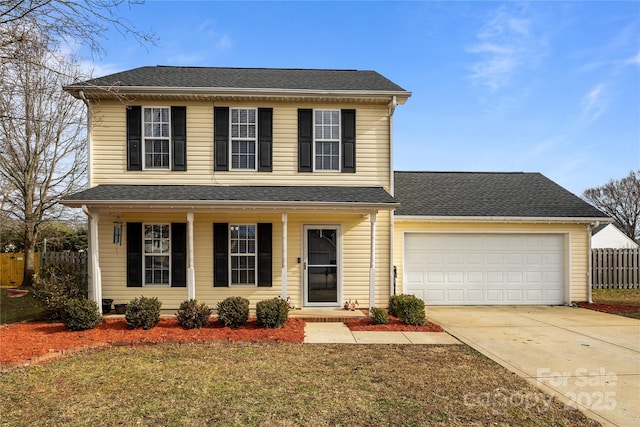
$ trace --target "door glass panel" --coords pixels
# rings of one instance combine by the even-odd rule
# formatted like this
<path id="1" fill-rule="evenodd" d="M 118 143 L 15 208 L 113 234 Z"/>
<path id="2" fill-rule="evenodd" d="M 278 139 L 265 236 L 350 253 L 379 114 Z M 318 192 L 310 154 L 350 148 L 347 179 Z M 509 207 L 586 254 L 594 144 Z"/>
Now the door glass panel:
<path id="1" fill-rule="evenodd" d="M 334 229 L 316 229 L 307 231 L 308 260 L 307 279 L 308 303 L 319 302 L 337 303 L 338 294 L 337 279 L 337 231 Z"/>

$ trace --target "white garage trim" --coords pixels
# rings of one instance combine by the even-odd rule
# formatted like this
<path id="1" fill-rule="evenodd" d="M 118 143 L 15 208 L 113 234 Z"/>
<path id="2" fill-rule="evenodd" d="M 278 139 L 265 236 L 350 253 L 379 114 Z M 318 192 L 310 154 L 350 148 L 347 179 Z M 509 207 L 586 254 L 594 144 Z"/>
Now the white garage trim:
<path id="1" fill-rule="evenodd" d="M 436 231 L 412 230 L 403 232 L 402 250 L 403 262 L 403 292 L 415 295 L 425 300 L 428 305 L 476 305 L 563 304 L 570 301 L 571 253 L 569 233 L 522 231 L 500 231 L 440 230 Z"/>

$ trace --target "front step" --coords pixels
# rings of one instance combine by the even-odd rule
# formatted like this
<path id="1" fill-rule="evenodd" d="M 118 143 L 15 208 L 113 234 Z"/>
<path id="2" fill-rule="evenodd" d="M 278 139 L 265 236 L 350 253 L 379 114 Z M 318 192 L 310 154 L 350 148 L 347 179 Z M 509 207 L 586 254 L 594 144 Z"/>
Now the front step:
<path id="1" fill-rule="evenodd" d="M 307 308 L 305 309 L 289 311 L 289 319 L 301 319 L 310 322 L 343 322 L 356 319 L 368 318 L 367 310 L 357 310 L 353 311 L 340 309 L 323 309 Z"/>

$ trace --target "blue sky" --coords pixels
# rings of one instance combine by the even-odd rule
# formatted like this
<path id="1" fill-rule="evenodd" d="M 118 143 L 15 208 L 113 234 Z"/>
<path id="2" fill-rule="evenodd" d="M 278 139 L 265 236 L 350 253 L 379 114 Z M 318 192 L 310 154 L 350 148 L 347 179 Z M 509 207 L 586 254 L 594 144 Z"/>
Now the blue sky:
<path id="1" fill-rule="evenodd" d="M 104 42 L 105 54 L 92 60 L 96 76 L 147 65 L 364 69 L 374 69 L 414 94 L 406 104 L 397 108 L 394 118 L 394 166 L 396 170 L 467 171 L 519 171 L 540 172 L 579 196 L 584 189 L 626 176 L 630 170 L 640 168 L 640 1 L 608 2 L 433 2 L 429 1 L 391 2 L 282 2 L 158 1 L 148 0 L 144 5 L 121 11 L 138 29 L 157 33 L 159 46 L 147 49 L 113 31 Z M 81 48 L 80 55 L 89 60 L 92 56 Z"/>

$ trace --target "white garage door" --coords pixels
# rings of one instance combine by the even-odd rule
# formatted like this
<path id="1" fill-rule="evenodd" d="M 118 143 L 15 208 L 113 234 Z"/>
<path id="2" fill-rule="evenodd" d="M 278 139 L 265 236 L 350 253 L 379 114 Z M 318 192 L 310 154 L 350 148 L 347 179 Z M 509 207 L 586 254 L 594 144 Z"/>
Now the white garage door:
<path id="1" fill-rule="evenodd" d="M 562 235 L 538 234 L 426 234 L 406 234 L 404 245 L 404 293 L 412 294 L 424 300 L 427 305 L 503 305 L 526 304 L 562 304 L 564 300 L 564 240 Z"/>

